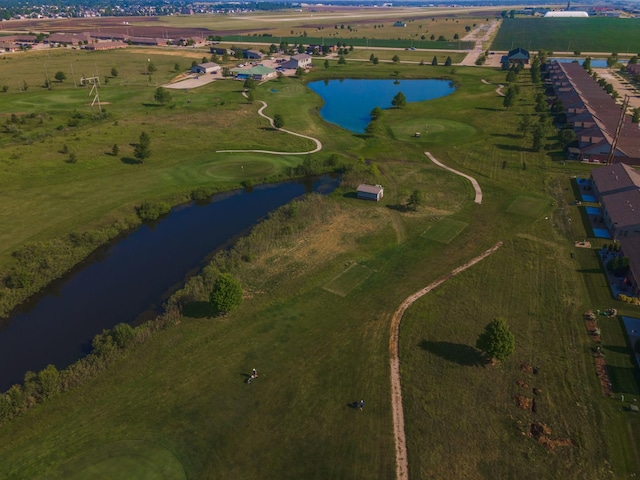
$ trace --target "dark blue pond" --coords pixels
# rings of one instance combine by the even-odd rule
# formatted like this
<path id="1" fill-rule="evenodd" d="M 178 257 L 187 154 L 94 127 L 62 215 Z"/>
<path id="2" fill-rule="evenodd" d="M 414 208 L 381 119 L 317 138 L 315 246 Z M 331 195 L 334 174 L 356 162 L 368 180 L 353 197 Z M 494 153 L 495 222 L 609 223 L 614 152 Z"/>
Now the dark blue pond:
<path id="1" fill-rule="evenodd" d="M 49 364 L 64 368 L 88 353 L 94 336 L 102 331 L 124 322 L 131 323 L 157 314 L 162 302 L 191 275 L 202 267 L 208 255 L 246 232 L 269 212 L 308 192 L 330 193 L 338 186 L 338 179 L 325 177 L 255 187 L 252 192 L 236 191 L 215 195 L 208 204 L 189 204 L 177 207 L 166 217 L 151 224 L 146 224 L 110 246 L 99 251 L 71 273 L 14 313 L 12 317 L 0 323 L 0 391 L 4 391 L 14 384 L 22 381 L 26 371 L 40 371 Z"/>
<path id="2" fill-rule="evenodd" d="M 364 133 L 366 127 L 371 120 L 370 113 L 376 106 L 384 109 L 392 107 L 392 100 L 400 91 L 404 94 L 408 102 L 418 102 L 443 97 L 456 91 L 453 83 L 447 80 L 427 79 L 409 80 L 363 79 L 336 79 L 308 83 L 308 87 L 323 98 L 324 104 L 320 112 L 323 119 L 355 133 Z"/>

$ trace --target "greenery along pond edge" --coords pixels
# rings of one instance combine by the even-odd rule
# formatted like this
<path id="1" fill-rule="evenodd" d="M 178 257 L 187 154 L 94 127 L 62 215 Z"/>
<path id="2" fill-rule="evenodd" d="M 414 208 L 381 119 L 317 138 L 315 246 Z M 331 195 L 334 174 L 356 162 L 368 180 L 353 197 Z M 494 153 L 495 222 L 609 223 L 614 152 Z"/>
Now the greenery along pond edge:
<path id="1" fill-rule="evenodd" d="M 164 306 L 164 312 L 154 319 L 134 327 L 124 323 L 116 325 L 112 330 L 105 330 L 93 338 L 91 352 L 65 369 L 59 370 L 53 365 L 49 365 L 40 372 L 26 372 L 23 385 L 17 384 L 0 395 L 0 426 L 41 403 L 62 393 L 83 385 L 158 332 L 168 329 L 180 324 L 184 307 L 197 302 L 207 301 L 216 282 L 221 277 L 234 276 L 242 269 L 242 265 L 249 263 L 257 256 L 264 254 L 278 245 L 294 241 L 303 231 L 320 221 L 326 221 L 334 209 L 333 203 L 321 195 L 311 194 L 300 200 L 296 200 L 274 211 L 267 219 L 256 226 L 249 235 L 240 239 L 232 249 L 218 251 L 201 273 L 189 279 L 183 288 L 175 292 Z M 210 317 L 216 313 L 211 309 Z"/>

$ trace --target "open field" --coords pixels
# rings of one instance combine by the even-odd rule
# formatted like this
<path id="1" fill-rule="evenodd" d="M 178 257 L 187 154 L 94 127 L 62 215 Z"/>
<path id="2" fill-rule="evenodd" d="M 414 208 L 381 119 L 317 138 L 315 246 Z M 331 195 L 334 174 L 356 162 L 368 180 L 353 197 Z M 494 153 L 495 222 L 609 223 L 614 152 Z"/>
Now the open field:
<path id="1" fill-rule="evenodd" d="M 588 175 L 590 166 L 550 161 L 556 151 L 551 127 L 545 140 L 550 149 L 536 154 L 517 128 L 519 116 L 532 112 L 535 89 L 524 74 L 518 79 L 522 92 L 515 107 L 505 111 L 494 87 L 504 79 L 504 72 L 484 68 L 440 67 L 331 61 L 328 69 L 315 67 L 304 79 L 288 78 L 258 86 L 254 97 L 269 104 L 266 114 L 281 113 L 289 129 L 319 138 L 325 147 L 312 158 L 337 157 L 347 168 L 340 191 L 317 201 L 304 229 L 282 229 L 284 238 L 227 265 L 247 294 L 242 307 L 225 317 L 211 318 L 194 313 L 126 353 L 92 381 L 47 401 L 0 428 L 0 468 L 3 478 L 57 478 L 94 472 L 93 464 L 116 476 L 153 464 L 167 478 L 350 478 L 367 479 L 394 478 L 395 464 L 389 384 L 389 318 L 403 299 L 501 240 L 506 245 L 493 256 L 426 295 L 409 309 L 401 327 L 400 357 L 411 478 L 621 478 L 640 472 L 636 449 L 640 421 L 620 411 L 620 400 L 601 397 L 581 312 L 614 305 L 591 251 L 583 250 L 570 259 L 574 236 L 582 236 L 578 209 L 569 209 L 571 175 Z M 150 57 L 158 68 L 148 85 L 144 69 L 149 53 L 131 50 L 96 54 L 75 51 L 46 58 L 35 53 L 11 59 L 11 69 L 0 69 L 0 80 L 13 86 L 1 95 L 0 114 L 25 116 L 18 133 L 0 133 L 0 144 L 7 153 L 0 162 L 0 271 L 12 262 L 11 252 L 30 241 L 51 239 L 127 217 L 143 200 L 179 201 L 197 187 L 230 188 L 245 180 L 262 181 L 301 163 L 303 158 L 243 154 L 217 155 L 212 151 L 225 148 L 303 149 L 309 142 L 272 131 L 240 94 L 241 82 L 217 81 L 194 91 L 172 93 L 171 105 L 157 106 L 153 100 L 154 86 L 175 77 L 174 62 L 190 65 L 190 60 L 166 55 Z M 379 136 L 357 136 L 321 121 L 317 113 L 322 101 L 304 86 L 305 81 L 344 77 L 391 78 L 397 69 L 406 78 L 448 78 L 456 82 L 457 91 L 448 97 L 385 111 Z M 121 70 L 100 92 L 109 116 L 98 119 L 69 80 L 46 91 L 39 67 L 45 60 L 52 72 L 69 64 Z M 516 335 L 517 349 L 513 357 L 495 368 L 484 365 L 474 347 L 478 333 L 495 315 L 507 317 Z M 602 328 L 611 365 L 619 368 L 615 392 L 638 398 L 619 323 L 603 321 Z M 572 444 L 551 451 L 526 434 L 534 420 L 550 426 L 552 440 L 570 439 Z M 151 134 L 153 155 L 142 165 L 124 162 L 142 129 Z M 429 162 L 425 150 L 449 166 L 474 176 L 483 187 L 483 204 L 475 205 L 468 181 Z M 384 183 L 386 195 L 381 203 L 357 201 L 351 193 L 361 181 Z M 423 193 L 424 205 L 413 213 L 399 208 L 416 188 Z M 513 396 L 535 397 L 538 411 L 518 409 Z M 437 242 L 421 236 L 432 217 L 454 216 L 434 224 Z M 63 145 L 78 155 L 78 163 L 67 163 Z M 244 381 L 255 366 L 260 375 L 250 386 Z M 367 403 L 362 413 L 349 405 L 361 397 Z M 16 90 L 23 77 L 32 85 L 25 93 Z M 108 154 L 114 142 L 121 146 L 119 157 Z M 539 368 L 537 376 L 522 367 L 522 363 Z M 620 310 L 632 315 L 636 309 L 621 304 Z M 420 139 L 406 135 L 425 130 Z M 327 284 L 345 295 L 327 292 Z M 86 115 L 74 119 L 74 109 Z"/>
<path id="2" fill-rule="evenodd" d="M 600 52 L 636 55 L 638 51 L 640 42 L 640 30 L 636 19 L 602 18 L 516 18 L 504 20 L 491 46 L 495 50 L 509 50 L 513 48 L 520 47 L 535 51 L 542 49 L 558 52 Z"/>

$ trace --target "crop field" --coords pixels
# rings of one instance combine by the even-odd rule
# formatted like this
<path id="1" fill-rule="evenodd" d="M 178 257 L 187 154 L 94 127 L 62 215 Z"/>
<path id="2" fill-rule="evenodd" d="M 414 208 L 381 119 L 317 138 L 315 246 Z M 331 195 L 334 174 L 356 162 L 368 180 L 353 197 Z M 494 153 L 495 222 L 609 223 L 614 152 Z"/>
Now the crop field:
<path id="1" fill-rule="evenodd" d="M 536 51 L 542 49 L 558 52 L 600 52 L 626 54 L 634 55 L 638 53 L 640 42 L 640 30 L 637 19 L 603 18 L 517 18 L 504 20 L 490 48 L 497 50 L 508 50 L 518 47 Z"/>
<path id="2" fill-rule="evenodd" d="M 293 166 L 341 167 L 342 186 L 329 196 L 310 196 L 274 213 L 232 249 L 214 258 L 211 267 L 176 294 L 182 310 L 177 324 L 152 332 L 145 341 L 115 352 L 104 366 L 90 365 L 78 385 L 34 406 L 24 406 L 16 417 L 0 425 L 0 472 L 3 479 L 104 477 L 287 479 L 314 478 L 393 479 L 396 467 L 389 371 L 389 320 L 405 299 L 501 240 L 505 245 L 493 255 L 436 288 L 407 309 L 401 325 L 399 351 L 410 478 L 599 478 L 628 478 L 640 473 L 640 418 L 622 410 L 621 393 L 631 403 L 640 395 L 623 328 L 617 319 L 601 319 L 603 346 L 613 374 L 614 396 L 604 397 L 595 372 L 592 343 L 581 317 L 585 309 L 614 307 L 632 317 L 638 308 L 613 300 L 593 250 L 573 248 L 573 238 L 588 235 L 577 208 L 570 208 L 572 176 L 588 177 L 592 166 L 554 160 L 561 151 L 551 124 L 538 153 L 517 126 L 522 114 L 532 114 L 537 87 L 525 73 L 516 79 L 520 90 L 516 104 L 507 111 L 494 88 L 506 75 L 498 69 L 348 61 L 314 68 L 302 78 L 281 78 L 254 87 L 255 100 L 266 101 L 268 115 L 281 114 L 286 128 L 321 140 L 323 150 L 310 156 L 222 153 L 217 150 L 257 148 L 293 152 L 314 148 L 311 141 L 274 130 L 257 113 L 260 104 L 242 97 L 243 83 L 219 80 L 190 91 L 173 91 L 165 105 L 154 100 L 155 88 L 181 75 L 202 52 L 167 49 L 131 49 L 93 53 L 60 49 L 0 57 L 0 83 L 10 87 L 0 94 L 0 271 L 2 275 L 17 262 L 14 252 L 32 244 L 65 244 L 74 232 L 96 233 L 113 224 L 135 224 L 135 207 L 146 201 L 185 202 L 197 188 L 215 191 L 284 178 Z M 305 82 L 337 78 L 397 78 L 439 78 L 455 81 L 457 91 L 446 97 L 383 111 L 376 135 L 356 135 L 322 121 L 318 113 L 323 101 L 305 86 Z M 507 319 L 517 339 L 513 357 L 490 366 L 474 346 L 479 333 L 495 316 Z M 244 303 L 227 315 L 209 318 L 208 301 L 212 279 L 220 270 L 232 274 L 243 285 Z M 91 108 L 88 88 L 74 86 L 80 75 L 98 71 L 103 113 Z M 449 166 L 477 178 L 483 192 L 483 204 L 475 204 L 469 181 L 431 163 L 425 150 Z M 381 202 L 361 202 L 352 193 L 359 183 L 383 183 L 386 193 Z M 151 136 L 151 156 L 142 163 L 133 161 L 133 148 L 143 130 Z M 423 194 L 417 211 L 406 210 L 407 198 L 415 189 Z M 414 36 L 428 27 L 428 19 L 414 20 L 405 30 Z M 68 78 L 44 89 L 44 79 L 62 70 Z M 0 412 L 26 398 L 1 395 Z M 4 282 L 0 301 L 16 292 Z M 352 405 L 360 398 L 366 401 L 363 412 Z M 56 261 L 55 256 L 43 256 L 44 266 Z M 260 376 L 246 383 L 253 367 Z M 192 22 L 188 16 L 170 22 Z"/>

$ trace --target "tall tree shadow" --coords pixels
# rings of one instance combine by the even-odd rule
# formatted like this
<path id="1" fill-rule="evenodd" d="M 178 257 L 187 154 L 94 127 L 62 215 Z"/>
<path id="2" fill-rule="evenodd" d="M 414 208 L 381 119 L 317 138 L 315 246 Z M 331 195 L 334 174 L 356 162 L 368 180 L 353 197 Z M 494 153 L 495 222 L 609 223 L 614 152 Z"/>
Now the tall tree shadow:
<path id="1" fill-rule="evenodd" d="M 213 307 L 210 302 L 196 301 L 184 305 L 183 309 L 183 313 L 186 317 L 197 318 L 206 318 L 215 317 L 217 313 Z"/>
<path id="2" fill-rule="evenodd" d="M 480 351 L 468 345 L 440 341 L 440 342 L 426 340 L 422 340 L 419 344 L 419 347 L 436 355 L 444 359 L 445 360 L 457 363 L 463 366 L 476 366 L 484 364 L 484 359 Z"/>

